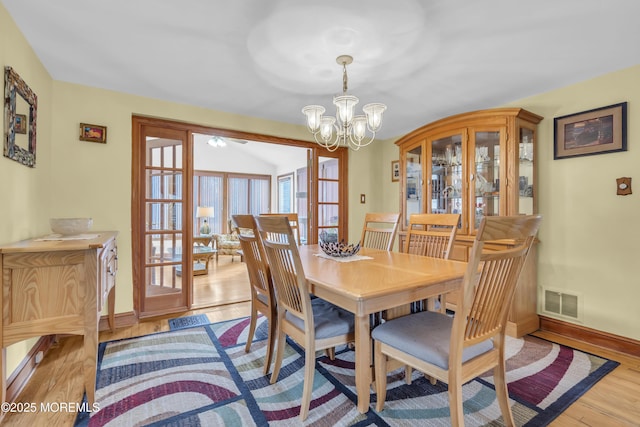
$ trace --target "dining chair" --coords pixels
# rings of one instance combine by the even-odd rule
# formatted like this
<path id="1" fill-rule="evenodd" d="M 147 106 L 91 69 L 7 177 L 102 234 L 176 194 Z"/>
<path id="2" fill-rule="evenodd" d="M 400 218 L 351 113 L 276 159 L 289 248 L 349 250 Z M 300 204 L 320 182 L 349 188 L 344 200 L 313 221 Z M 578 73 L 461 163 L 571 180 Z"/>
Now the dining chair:
<path id="1" fill-rule="evenodd" d="M 301 239 L 300 234 L 298 214 L 296 213 L 264 213 L 260 216 L 265 216 L 284 217 L 288 218 L 290 225 L 294 233 L 296 240 L 297 244 L 301 244 Z"/>
<path id="2" fill-rule="evenodd" d="M 300 420 L 306 420 L 309 411 L 314 379 L 316 351 L 333 348 L 338 345 L 350 343 L 354 340 L 354 315 L 320 298 L 310 299 L 308 283 L 306 279 L 293 233 L 289 221 L 285 217 L 259 216 L 256 220 L 259 232 L 269 263 L 277 298 L 277 325 L 278 333 L 275 363 L 270 382 L 274 384 L 279 376 L 285 348 L 285 340 L 287 335 L 305 349 L 305 369 L 300 414 Z"/>
<path id="3" fill-rule="evenodd" d="M 377 401 L 375 410 L 382 411 L 385 405 L 387 381 L 387 359 L 395 359 L 447 384 L 451 422 L 452 426 L 464 426 L 462 384 L 493 368 L 496 394 L 505 424 L 513 427 L 514 421 L 509 405 L 505 374 L 505 335 L 507 318 L 517 282 L 541 222 L 541 215 L 505 217 L 493 216 L 483 218 L 477 233 L 457 300 L 458 308 L 453 318 L 440 312 L 424 311 L 387 321 L 373 330 L 372 337 L 375 341 L 375 370 Z M 517 243 L 512 249 L 482 251 L 487 243 L 503 239 L 510 239 Z"/>
<path id="4" fill-rule="evenodd" d="M 408 228 L 402 252 L 444 259 L 449 259 L 451 254 L 460 218 L 460 214 L 428 214 L 414 214 L 410 215 Z M 435 310 L 435 297 L 428 301 L 416 303 L 416 307 L 428 304 L 428 309 Z M 440 296 L 440 311 L 444 313 L 446 305 L 445 295 Z M 419 310 L 427 307 L 418 307 Z"/>
<path id="5" fill-rule="evenodd" d="M 248 273 L 251 290 L 251 310 L 249 331 L 245 348 L 245 352 L 249 352 L 251 347 L 257 323 L 258 313 L 262 313 L 266 317 L 268 324 L 267 345 L 264 368 L 264 375 L 268 374 L 271 364 L 276 334 L 277 317 L 275 293 L 269 267 L 262 243 L 259 238 L 256 221 L 252 215 L 232 215 L 239 239 Z"/>
<path id="6" fill-rule="evenodd" d="M 391 251 L 392 250 L 399 222 L 400 213 L 366 213 L 360 242 L 361 247 Z"/>
<path id="7" fill-rule="evenodd" d="M 360 242 L 361 247 L 390 251 L 392 250 L 399 223 L 400 213 L 366 213 Z M 370 322 L 372 326 L 380 324 L 385 313 L 381 312 L 373 312 L 371 316 Z"/>

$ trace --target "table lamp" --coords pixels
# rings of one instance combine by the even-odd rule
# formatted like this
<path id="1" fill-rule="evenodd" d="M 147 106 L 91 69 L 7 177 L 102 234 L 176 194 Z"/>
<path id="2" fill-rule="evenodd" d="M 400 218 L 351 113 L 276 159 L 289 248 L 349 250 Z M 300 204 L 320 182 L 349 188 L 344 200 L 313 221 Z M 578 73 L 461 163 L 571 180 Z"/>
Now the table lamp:
<path id="1" fill-rule="evenodd" d="M 211 229 L 208 223 L 207 219 L 214 216 L 214 207 L 197 207 L 196 216 L 198 218 L 204 218 L 203 224 L 200 228 L 200 234 L 204 235 L 208 235 L 211 233 Z"/>

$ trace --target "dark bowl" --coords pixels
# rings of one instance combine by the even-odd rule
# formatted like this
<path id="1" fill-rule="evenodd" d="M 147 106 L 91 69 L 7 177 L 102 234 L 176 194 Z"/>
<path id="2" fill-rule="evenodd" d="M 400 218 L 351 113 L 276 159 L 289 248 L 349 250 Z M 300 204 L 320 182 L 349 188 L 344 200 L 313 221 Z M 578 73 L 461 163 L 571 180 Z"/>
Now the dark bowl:
<path id="1" fill-rule="evenodd" d="M 360 243 L 355 244 L 348 244 L 343 241 L 339 242 L 327 242 L 320 239 L 319 245 L 323 252 L 330 256 L 335 257 L 348 257 L 357 254 L 360 248 Z"/>

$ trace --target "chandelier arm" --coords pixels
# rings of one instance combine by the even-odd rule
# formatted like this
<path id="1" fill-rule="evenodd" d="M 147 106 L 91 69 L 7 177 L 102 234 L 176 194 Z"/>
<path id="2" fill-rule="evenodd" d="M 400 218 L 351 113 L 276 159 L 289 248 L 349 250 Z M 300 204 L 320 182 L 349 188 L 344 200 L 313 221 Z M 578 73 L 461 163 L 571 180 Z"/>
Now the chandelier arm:
<path id="1" fill-rule="evenodd" d="M 316 132 L 312 135 L 314 135 L 315 142 L 326 149 L 331 152 L 335 151 L 340 146 L 339 142 L 340 140 L 338 136 L 336 134 L 336 138 L 331 141 L 325 141 L 321 138 L 322 139 L 318 139 L 318 134 L 319 136 L 320 132 Z"/>
<path id="2" fill-rule="evenodd" d="M 364 147 L 370 144 L 374 141 L 375 137 L 375 132 L 372 132 L 372 134 L 370 138 L 365 142 L 354 140 L 353 135 L 349 135 L 349 143 L 354 150 L 356 151 L 360 148 Z"/>

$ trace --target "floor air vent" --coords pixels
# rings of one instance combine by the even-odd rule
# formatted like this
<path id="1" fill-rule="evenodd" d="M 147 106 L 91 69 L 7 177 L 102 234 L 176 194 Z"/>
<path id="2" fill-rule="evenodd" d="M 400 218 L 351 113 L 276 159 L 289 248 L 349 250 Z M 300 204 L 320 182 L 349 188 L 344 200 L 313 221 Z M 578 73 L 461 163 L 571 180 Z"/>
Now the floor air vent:
<path id="1" fill-rule="evenodd" d="M 565 293 L 558 291 L 549 289 L 545 289 L 544 294 L 543 309 L 545 312 L 576 319 L 580 319 L 579 300 L 578 295 Z"/>

